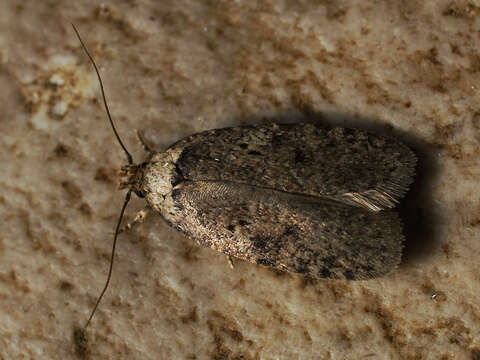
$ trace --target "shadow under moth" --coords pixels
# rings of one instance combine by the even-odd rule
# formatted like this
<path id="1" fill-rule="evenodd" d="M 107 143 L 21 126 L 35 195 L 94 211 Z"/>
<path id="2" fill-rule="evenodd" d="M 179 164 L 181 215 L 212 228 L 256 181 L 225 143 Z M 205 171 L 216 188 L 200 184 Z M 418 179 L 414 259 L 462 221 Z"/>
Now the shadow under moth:
<path id="1" fill-rule="evenodd" d="M 400 262 L 403 244 L 402 226 L 398 214 L 391 209 L 405 194 L 413 180 L 416 161 L 414 153 L 400 141 L 357 129 L 338 128 L 328 129 L 309 123 L 242 126 L 205 131 L 180 140 L 162 152 L 154 152 L 145 144 L 147 155 L 143 162 L 134 164 L 130 155 L 121 142 L 109 117 L 116 136 L 127 154 L 129 164 L 123 167 L 121 187 L 129 190 L 115 233 L 115 242 L 125 208 L 132 192 L 145 199 L 148 208 L 157 212 L 172 226 L 185 234 L 198 244 L 215 249 L 229 256 L 266 266 L 320 278 L 360 280 L 381 276 L 393 270 Z M 110 280 L 113 254 L 107 283 L 95 306 L 94 312 Z M 101 79 L 88 50 L 84 48 L 96 69 L 100 84 Z"/>

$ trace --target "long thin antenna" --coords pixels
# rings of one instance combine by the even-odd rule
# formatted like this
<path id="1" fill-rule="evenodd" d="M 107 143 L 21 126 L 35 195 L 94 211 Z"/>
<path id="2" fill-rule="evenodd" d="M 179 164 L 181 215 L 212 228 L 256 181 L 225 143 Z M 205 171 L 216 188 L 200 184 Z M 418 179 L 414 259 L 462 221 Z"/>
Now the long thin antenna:
<path id="1" fill-rule="evenodd" d="M 105 293 L 109 284 L 111 277 L 113 269 L 114 258 L 117 239 L 121 222 L 127 205 L 130 200 L 131 196 L 131 190 L 129 190 L 126 195 L 126 196 L 120 215 L 116 228 L 112 248 L 109 271 L 106 282 L 102 291 L 98 298 L 94 307 L 85 325 L 84 329 L 87 328 L 97 309 L 99 304 Z"/>
<path id="2" fill-rule="evenodd" d="M 131 155 L 126 148 L 120 138 L 114 125 L 107 103 L 103 83 L 99 71 L 95 62 L 88 50 L 75 26 L 75 25 L 71 24 L 85 52 L 93 65 L 98 78 L 101 90 L 103 100 L 107 114 L 109 120 L 114 133 L 117 139 L 127 156 L 128 162 L 129 164 L 133 164 L 133 160 Z"/>

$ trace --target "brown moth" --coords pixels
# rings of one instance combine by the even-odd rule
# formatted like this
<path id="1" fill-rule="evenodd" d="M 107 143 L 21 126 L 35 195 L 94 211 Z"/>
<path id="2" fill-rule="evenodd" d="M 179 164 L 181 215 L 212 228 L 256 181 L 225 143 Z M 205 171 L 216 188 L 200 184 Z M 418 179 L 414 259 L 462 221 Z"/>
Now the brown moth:
<path id="1" fill-rule="evenodd" d="M 123 167 L 125 180 L 121 185 L 145 198 L 149 206 L 158 213 L 172 226 L 184 233 L 200 245 L 209 247 L 234 257 L 283 270 L 306 274 L 314 277 L 344 279 L 366 279 L 383 275 L 394 269 L 400 261 L 403 240 L 402 227 L 397 213 L 386 209 L 393 207 L 404 194 L 413 177 L 415 157 L 409 149 L 398 141 L 377 136 L 361 130 L 338 128 L 328 130 L 311 124 L 300 123 L 245 126 L 206 131 L 187 137 L 160 153 L 149 153 L 143 163 Z"/>
<path id="2" fill-rule="evenodd" d="M 128 189 L 127 197 L 121 213 L 122 217 L 132 191 L 147 201 L 147 208 L 159 213 L 167 223 L 185 234 L 199 245 L 210 247 L 229 256 L 249 261 L 257 264 L 320 278 L 360 280 L 381 276 L 392 271 L 400 263 L 403 244 L 402 225 L 397 213 L 391 210 L 405 194 L 413 180 L 416 158 L 413 152 L 400 141 L 356 129 L 337 128 L 329 129 L 308 123 L 243 126 L 205 131 L 180 140 L 162 152 L 155 152 L 145 145 L 147 156 L 143 162 L 135 164 L 121 142 L 109 117 L 117 138 L 127 154 L 129 164 L 122 168 L 121 188 Z M 107 283 L 91 315 L 90 320 L 110 280 L 113 258 L 113 254 Z M 119 231 L 121 217 L 115 235 L 115 242 Z M 135 223 L 141 221 L 144 216 L 136 219 Z M 84 47 L 96 69 L 95 63 Z"/>

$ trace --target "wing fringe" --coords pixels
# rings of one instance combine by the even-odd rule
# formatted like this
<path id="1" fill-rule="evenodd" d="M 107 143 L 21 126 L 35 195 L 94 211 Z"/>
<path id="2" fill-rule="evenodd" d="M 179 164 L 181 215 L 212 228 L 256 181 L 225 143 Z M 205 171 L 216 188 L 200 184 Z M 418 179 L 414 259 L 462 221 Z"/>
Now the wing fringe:
<path id="1" fill-rule="evenodd" d="M 350 204 L 363 207 L 371 211 L 378 212 L 382 210 L 395 207 L 398 203 L 400 199 L 404 197 L 414 180 L 415 170 L 417 159 L 415 155 L 409 150 L 408 155 L 402 166 L 396 169 L 392 174 L 392 179 L 380 184 L 374 189 L 358 193 L 356 192 L 350 192 L 342 195 L 342 200 Z"/>

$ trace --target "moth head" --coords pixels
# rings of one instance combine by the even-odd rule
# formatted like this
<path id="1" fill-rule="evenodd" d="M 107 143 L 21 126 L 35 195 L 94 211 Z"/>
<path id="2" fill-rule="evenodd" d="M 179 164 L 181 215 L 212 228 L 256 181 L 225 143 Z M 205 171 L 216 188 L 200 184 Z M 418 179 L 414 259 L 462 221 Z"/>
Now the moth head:
<path id="1" fill-rule="evenodd" d="M 140 164 L 129 164 L 122 167 L 119 173 L 120 181 L 119 185 L 119 189 L 129 189 L 135 193 L 138 197 L 143 198 L 145 197 L 142 190 L 143 175 L 144 171 L 144 167 L 145 163 Z"/>

